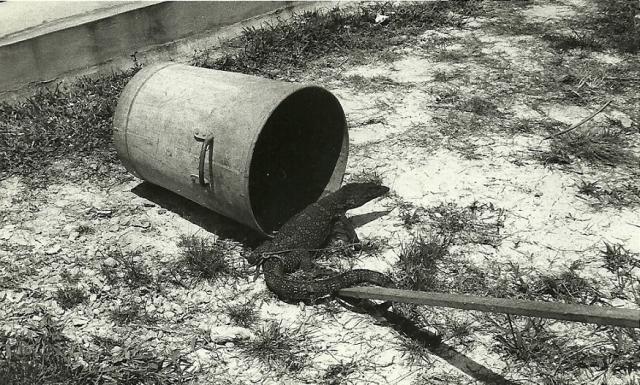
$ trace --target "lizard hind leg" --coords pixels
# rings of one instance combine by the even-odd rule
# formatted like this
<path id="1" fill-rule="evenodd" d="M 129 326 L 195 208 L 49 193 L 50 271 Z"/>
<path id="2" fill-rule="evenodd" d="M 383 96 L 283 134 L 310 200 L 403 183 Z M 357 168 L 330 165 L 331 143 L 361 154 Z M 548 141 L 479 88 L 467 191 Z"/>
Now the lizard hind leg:
<path id="1" fill-rule="evenodd" d="M 340 215 L 334 222 L 331 233 L 326 243 L 327 252 L 335 256 L 341 257 L 352 258 L 354 255 L 354 251 L 360 251 L 362 248 L 360 241 L 355 231 L 353 224 L 345 215 Z"/>

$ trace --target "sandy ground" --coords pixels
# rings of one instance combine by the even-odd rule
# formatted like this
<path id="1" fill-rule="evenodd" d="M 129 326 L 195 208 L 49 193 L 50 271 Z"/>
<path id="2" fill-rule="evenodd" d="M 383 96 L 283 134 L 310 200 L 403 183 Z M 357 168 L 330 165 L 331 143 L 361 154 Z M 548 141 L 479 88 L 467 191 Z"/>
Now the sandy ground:
<path id="1" fill-rule="evenodd" d="M 433 352 L 417 361 L 404 351 L 397 333 L 368 316 L 331 305 L 305 306 L 280 303 L 267 291 L 262 278 L 233 280 L 225 283 L 202 282 L 190 290 L 169 286 L 164 293 L 130 294 L 161 321 L 155 326 L 118 327 L 107 317 L 126 294 L 126 288 L 108 286 L 98 271 L 111 250 L 136 253 L 154 271 L 179 258 L 178 237 L 185 234 L 217 239 L 193 217 L 181 216 L 136 193 L 141 181 L 130 176 L 129 182 L 98 186 L 87 183 L 58 183 L 38 191 L 28 191 L 17 177 L 0 182 L 0 256 L 5 276 L 16 276 L 18 287 L 0 292 L 2 327 L 21 329 L 24 316 L 36 321 L 38 306 L 50 310 L 65 326 L 65 334 L 88 347 L 92 336 L 126 336 L 125 344 L 145 344 L 159 351 L 181 350 L 188 358 L 187 369 L 203 383 L 320 383 L 330 365 L 353 365 L 353 370 L 341 379 L 348 384 L 495 383 L 501 377 L 517 382 L 538 383 L 491 348 L 495 343 L 486 332 L 473 334 L 474 344 L 468 349 L 449 344 L 462 353 Z M 321 62 L 300 80 L 322 85 L 338 95 L 350 124 L 351 147 L 346 180 L 364 172 L 377 173 L 394 194 L 352 211 L 351 216 L 390 209 L 389 213 L 356 229 L 362 239 L 382 240 L 382 249 L 378 255 L 362 255 L 355 265 L 389 271 L 398 258 L 399 249 L 417 230 L 404 227 L 398 202 L 407 202 L 416 207 L 433 207 L 445 202 L 465 206 L 477 201 L 503 210 L 504 218 L 500 244 L 494 247 L 472 243 L 457 245 L 452 253 L 479 266 L 513 262 L 524 268 L 547 272 L 560 271 L 575 262 L 595 259 L 604 242 L 624 245 L 631 252 L 640 253 L 640 211 L 635 207 L 599 207 L 576 192 L 580 180 L 616 181 L 633 179 L 637 169 L 598 167 L 579 162 L 566 167 L 546 166 L 533 156 L 549 147 L 540 133 L 510 133 L 486 128 L 487 121 L 468 115 L 461 133 L 442 134 L 442 119 L 449 111 L 436 105 L 448 89 L 455 88 L 459 98 L 482 96 L 493 101 L 503 121 L 534 120 L 545 116 L 571 125 L 598 108 L 598 102 L 575 105 L 567 101 L 511 97 L 504 91 L 544 69 L 552 54 L 541 41 L 528 36 L 512 36 L 492 32 L 489 18 L 478 18 L 461 30 L 425 31 L 417 46 L 394 48 L 398 58 L 388 63 L 372 62 L 335 68 L 323 68 Z M 212 331 L 231 322 L 221 309 L 225 304 L 242 302 L 254 298 L 260 307 L 261 322 L 278 321 L 284 328 L 301 331 L 306 339 L 301 349 L 310 363 L 297 373 L 270 369 L 247 357 L 233 341 L 222 345 L 205 341 Z M 88 302 L 66 311 L 53 300 L 53 292 L 62 285 L 58 272 L 82 273 L 80 287 L 94 288 Z M 528 17 L 551 23 L 576 14 L 572 2 L 537 3 L 520 11 Z M 616 119 L 624 126 L 639 127 L 633 107 L 615 103 L 590 124 Z M 638 64 L 636 58 L 609 51 L 586 54 L 585 60 L 606 66 L 632 62 Z M 590 264 L 583 273 L 598 281 L 606 274 L 600 264 Z M 234 263 L 242 264 L 241 243 L 227 239 Z M 609 383 L 632 383 L 639 380 L 638 374 L 608 377 Z M 465 318 L 474 313 L 437 309 L 454 318 Z M 446 52 L 459 52 L 461 58 L 450 61 L 438 59 Z M 639 308 L 632 299 L 617 301 L 616 306 Z M 369 90 L 354 82 L 355 76 L 370 80 Z M 452 79 L 443 83 L 435 77 L 442 72 L 452 74 Z M 94 234 L 79 234 L 79 224 L 95 229 Z M 429 48 L 434 40 L 442 41 L 444 48 L 434 51 Z M 521 80 L 500 80 L 504 70 Z M 579 333 L 588 327 L 559 323 Z M 381 77 L 394 81 L 389 85 L 379 85 Z M 468 57 L 472 42 L 477 54 Z"/>

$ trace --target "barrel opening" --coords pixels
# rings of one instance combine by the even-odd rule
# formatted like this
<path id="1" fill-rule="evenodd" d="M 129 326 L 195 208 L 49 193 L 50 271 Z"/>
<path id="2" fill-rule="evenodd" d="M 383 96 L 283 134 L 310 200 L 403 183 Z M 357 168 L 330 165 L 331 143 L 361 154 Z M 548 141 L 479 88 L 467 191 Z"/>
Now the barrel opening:
<path id="1" fill-rule="evenodd" d="M 346 127 L 345 115 L 339 102 L 330 92 L 318 87 L 307 87 L 297 91 L 285 98 L 271 114 L 260 133 L 253 152 L 249 175 L 249 192 L 252 209 L 257 222 L 264 231 L 268 233 L 278 229 L 290 217 L 318 199 L 326 188 L 332 176 L 338 160 L 347 155 L 341 153 Z"/>

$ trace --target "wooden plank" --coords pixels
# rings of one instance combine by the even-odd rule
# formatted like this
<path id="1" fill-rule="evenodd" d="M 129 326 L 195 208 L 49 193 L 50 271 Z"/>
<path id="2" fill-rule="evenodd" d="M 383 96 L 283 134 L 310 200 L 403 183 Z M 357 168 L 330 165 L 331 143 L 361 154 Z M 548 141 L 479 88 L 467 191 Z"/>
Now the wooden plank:
<path id="1" fill-rule="evenodd" d="M 339 295 L 343 296 L 427 305 L 496 313 L 501 313 L 572 321 L 633 328 L 640 328 L 640 310 L 598 306 L 593 306 L 535 301 L 482 297 L 467 295 L 415 291 L 376 287 L 354 287 L 340 290 Z"/>

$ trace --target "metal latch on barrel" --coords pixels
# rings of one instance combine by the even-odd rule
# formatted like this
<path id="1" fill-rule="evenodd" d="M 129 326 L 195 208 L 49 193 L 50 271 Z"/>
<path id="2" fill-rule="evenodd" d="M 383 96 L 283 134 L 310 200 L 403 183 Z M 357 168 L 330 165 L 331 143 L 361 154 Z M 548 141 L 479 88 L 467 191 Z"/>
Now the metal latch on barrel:
<path id="1" fill-rule="evenodd" d="M 213 157 L 214 135 L 203 136 L 199 134 L 194 134 L 194 139 L 202 144 L 199 155 L 198 170 L 198 175 L 190 174 L 194 183 L 197 176 L 198 182 L 201 186 L 206 187 L 212 192 L 214 187 L 213 170 Z M 205 179 L 205 158 L 208 164 L 209 178 L 208 183 Z M 207 150 L 208 152 L 208 158 L 207 155 Z"/>

